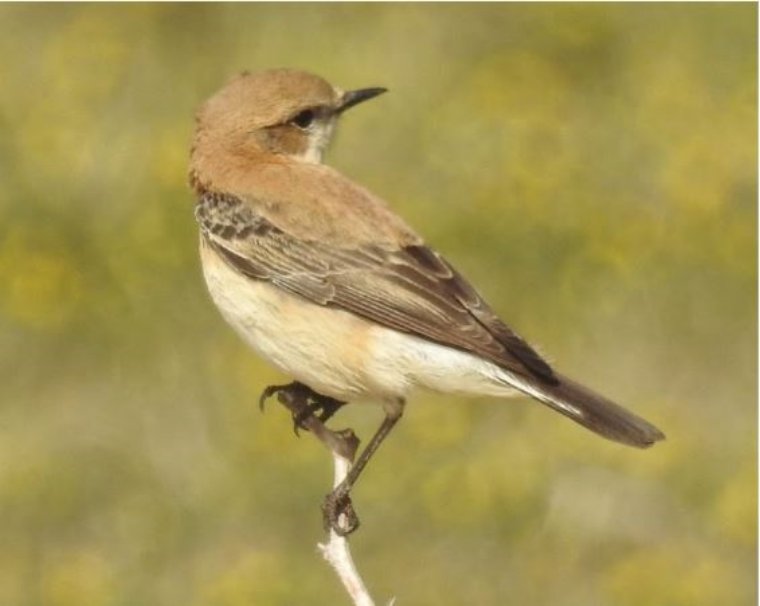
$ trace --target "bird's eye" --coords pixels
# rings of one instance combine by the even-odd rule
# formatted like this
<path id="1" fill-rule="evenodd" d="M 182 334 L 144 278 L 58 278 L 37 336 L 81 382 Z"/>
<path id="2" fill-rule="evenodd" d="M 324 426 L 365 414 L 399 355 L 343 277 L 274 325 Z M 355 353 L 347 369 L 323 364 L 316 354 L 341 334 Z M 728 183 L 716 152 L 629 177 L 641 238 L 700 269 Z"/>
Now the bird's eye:
<path id="1" fill-rule="evenodd" d="M 312 109 L 307 109 L 302 111 L 296 115 L 291 119 L 291 122 L 300 128 L 304 129 L 309 127 L 313 122 L 315 117 L 315 113 Z"/>

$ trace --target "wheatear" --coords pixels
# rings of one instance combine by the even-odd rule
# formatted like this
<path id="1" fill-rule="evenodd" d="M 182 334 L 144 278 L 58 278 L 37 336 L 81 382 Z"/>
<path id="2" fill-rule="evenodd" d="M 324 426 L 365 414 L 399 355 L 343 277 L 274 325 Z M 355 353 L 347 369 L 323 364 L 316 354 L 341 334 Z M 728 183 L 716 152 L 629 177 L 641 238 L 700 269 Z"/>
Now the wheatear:
<path id="1" fill-rule="evenodd" d="M 500 320 L 475 289 L 379 198 L 321 162 L 338 119 L 346 109 L 386 91 L 382 87 L 344 91 L 311 74 L 296 70 L 278 69 L 237 77 L 200 107 L 191 155 L 190 181 L 198 197 L 196 214 L 201 230 L 201 260 L 209 292 L 224 317 L 252 348 L 297 382 L 283 389 L 306 390 L 326 418 L 339 403 L 369 399 L 383 404 L 386 418 L 343 484 L 328 496 L 328 520 L 337 530 L 337 514 L 347 507 L 349 490 L 373 452 L 401 416 L 407 394 L 416 387 L 468 395 L 504 397 L 523 392 L 604 437 L 635 447 L 647 447 L 665 436 L 651 424 L 587 388 L 556 372 L 531 346 Z"/>

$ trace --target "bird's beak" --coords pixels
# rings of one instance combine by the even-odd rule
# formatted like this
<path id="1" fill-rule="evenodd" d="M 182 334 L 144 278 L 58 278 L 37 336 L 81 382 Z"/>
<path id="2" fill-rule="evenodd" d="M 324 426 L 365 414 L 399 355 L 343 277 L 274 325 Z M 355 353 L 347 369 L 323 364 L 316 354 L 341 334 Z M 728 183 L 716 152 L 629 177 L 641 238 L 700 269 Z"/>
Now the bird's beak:
<path id="1" fill-rule="evenodd" d="M 340 113 L 362 102 L 375 97 L 387 91 L 387 88 L 377 87 L 372 87 L 344 92 L 342 96 L 338 107 L 336 111 Z"/>

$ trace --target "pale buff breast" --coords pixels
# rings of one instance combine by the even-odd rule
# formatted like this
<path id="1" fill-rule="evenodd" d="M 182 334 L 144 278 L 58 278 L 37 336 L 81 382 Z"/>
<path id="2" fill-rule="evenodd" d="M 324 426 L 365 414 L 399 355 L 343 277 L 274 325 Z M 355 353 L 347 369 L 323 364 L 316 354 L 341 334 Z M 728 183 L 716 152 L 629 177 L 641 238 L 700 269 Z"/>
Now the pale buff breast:
<path id="1" fill-rule="evenodd" d="M 344 400 L 366 397 L 375 391 L 365 375 L 367 352 L 370 327 L 366 321 L 344 312 L 315 305 L 287 293 L 267 283 L 248 279 L 231 268 L 201 239 L 201 257 L 204 276 L 212 298 L 226 320 L 246 342 L 262 356 L 283 372 L 308 385 L 320 393 Z"/>

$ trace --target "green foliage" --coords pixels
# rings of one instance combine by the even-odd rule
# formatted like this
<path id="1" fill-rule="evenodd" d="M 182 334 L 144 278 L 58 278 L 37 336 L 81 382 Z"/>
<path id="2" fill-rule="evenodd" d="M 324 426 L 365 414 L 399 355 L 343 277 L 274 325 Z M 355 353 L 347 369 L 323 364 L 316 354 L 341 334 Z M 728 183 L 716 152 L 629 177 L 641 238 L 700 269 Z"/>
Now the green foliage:
<path id="1" fill-rule="evenodd" d="M 193 110 L 231 75 L 243 69 L 288 66 L 307 68 L 346 88 L 383 85 L 392 92 L 346 117 L 329 162 L 383 196 L 473 281 L 507 320 L 544 350 L 559 367 L 625 403 L 664 428 L 670 440 L 644 453 L 605 443 L 537 405 L 419 394 L 354 496 L 364 524 L 352 545 L 376 596 L 398 596 L 399 605 L 522 604 L 577 606 L 736 606 L 756 603 L 756 210 L 757 121 L 756 6 L 744 4 L 385 4 L 0 5 L 0 335 L 0 604 L 17 606 L 216 606 L 344 603 L 345 597 L 313 549 L 321 534 L 318 504 L 330 481 L 329 458 L 309 437 L 293 439 L 288 417 L 274 405 L 261 416 L 254 403 L 264 385 L 284 380 L 238 342 L 208 301 L 198 268 L 192 195 L 185 183 Z M 367 437 L 380 413 L 357 406 L 335 418 Z"/>

